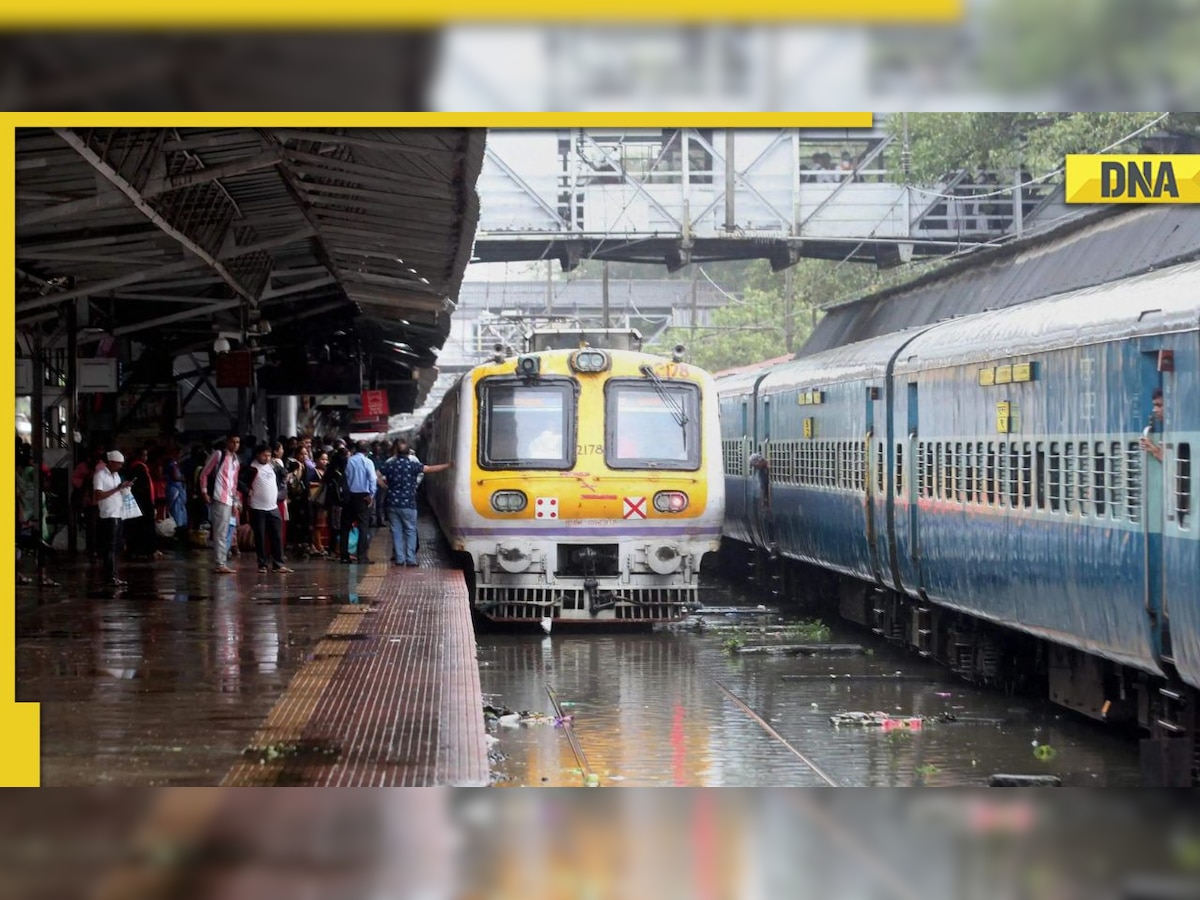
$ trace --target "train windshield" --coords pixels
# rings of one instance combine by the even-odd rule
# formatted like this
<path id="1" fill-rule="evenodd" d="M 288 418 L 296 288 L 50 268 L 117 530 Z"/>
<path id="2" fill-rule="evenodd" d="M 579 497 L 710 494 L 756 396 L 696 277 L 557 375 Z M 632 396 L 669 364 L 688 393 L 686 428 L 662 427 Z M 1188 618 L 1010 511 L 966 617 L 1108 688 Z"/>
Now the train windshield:
<path id="1" fill-rule="evenodd" d="M 645 468 L 694 470 L 700 466 L 700 439 L 699 390 L 695 384 L 685 383 L 612 380 L 608 385 L 606 407 L 606 461 L 611 468 Z"/>
<path id="2" fill-rule="evenodd" d="M 574 462 L 573 424 L 574 414 L 574 392 L 570 381 L 540 383 L 536 385 L 520 383 L 483 381 L 480 390 L 481 407 L 480 430 L 481 464 L 489 468 L 569 468 Z"/>

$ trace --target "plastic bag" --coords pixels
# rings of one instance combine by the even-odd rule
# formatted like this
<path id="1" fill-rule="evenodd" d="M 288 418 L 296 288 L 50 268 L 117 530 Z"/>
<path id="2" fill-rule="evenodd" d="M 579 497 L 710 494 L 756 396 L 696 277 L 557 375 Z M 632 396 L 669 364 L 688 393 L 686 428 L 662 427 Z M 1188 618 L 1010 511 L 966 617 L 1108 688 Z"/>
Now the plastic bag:
<path id="1" fill-rule="evenodd" d="M 359 537 L 359 533 L 357 525 L 350 530 L 347 540 L 347 553 L 354 556 L 357 552 Z"/>

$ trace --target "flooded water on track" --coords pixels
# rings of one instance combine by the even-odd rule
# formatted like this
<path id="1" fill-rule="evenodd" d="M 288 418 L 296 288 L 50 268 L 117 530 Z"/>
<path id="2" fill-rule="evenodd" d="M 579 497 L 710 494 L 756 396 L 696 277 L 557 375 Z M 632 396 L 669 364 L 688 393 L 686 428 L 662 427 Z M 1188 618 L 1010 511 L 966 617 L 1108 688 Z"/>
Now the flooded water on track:
<path id="1" fill-rule="evenodd" d="M 706 605 L 743 606 L 743 612 L 703 616 L 706 628 L 633 633 L 478 636 L 481 680 L 485 702 L 505 710 L 534 713 L 523 722 L 512 715 L 491 724 L 494 784 L 503 785 L 579 786 L 592 772 L 600 785 L 751 786 L 982 786 L 993 773 L 1058 776 L 1069 786 L 1139 786 L 1138 744 L 1127 735 L 1115 734 L 1037 698 L 1007 696 L 959 682 L 946 670 L 899 651 L 865 630 L 831 621 L 830 644 L 860 644 L 863 652 L 852 655 L 792 655 L 738 652 L 755 646 L 807 643 L 777 629 L 797 617 L 757 608 L 758 598 L 719 584 L 704 589 Z M 832 725 L 829 717 L 846 712 L 887 713 L 885 726 Z M 576 739 L 553 721 L 556 712 L 546 688 L 552 689 Z"/>

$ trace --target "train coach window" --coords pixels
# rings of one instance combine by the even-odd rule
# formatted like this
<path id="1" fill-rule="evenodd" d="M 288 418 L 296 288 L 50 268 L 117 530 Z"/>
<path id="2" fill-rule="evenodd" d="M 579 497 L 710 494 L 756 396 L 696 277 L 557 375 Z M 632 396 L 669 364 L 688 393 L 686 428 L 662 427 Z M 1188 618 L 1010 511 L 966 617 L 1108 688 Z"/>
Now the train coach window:
<path id="1" fill-rule="evenodd" d="M 612 379 L 606 387 L 605 459 L 610 468 L 624 469 L 639 468 L 694 470 L 700 466 L 700 415 L 698 386 L 691 383 L 653 383 L 642 380 Z"/>
<path id="2" fill-rule="evenodd" d="M 965 482 L 966 462 L 964 457 L 963 444 L 960 442 L 955 444 L 954 451 L 955 462 L 954 465 L 954 486 L 955 494 L 954 498 L 957 502 L 962 503 L 966 501 Z"/>
<path id="3" fill-rule="evenodd" d="M 1058 442 L 1050 442 L 1050 450 L 1048 479 L 1049 505 L 1051 512 L 1057 512 L 1060 508 L 1062 492 L 1062 480 L 1060 446 Z"/>
<path id="4" fill-rule="evenodd" d="M 1192 488 L 1190 443 L 1179 443 L 1176 449 L 1175 500 L 1176 518 L 1179 529 L 1189 528 L 1189 521 L 1191 493 Z"/>
<path id="5" fill-rule="evenodd" d="M 894 491 L 896 497 L 902 497 L 904 489 L 903 444 L 897 443 L 895 446 L 895 478 Z"/>
<path id="6" fill-rule="evenodd" d="M 996 503 L 995 489 L 996 481 L 996 456 L 995 443 L 989 441 L 987 444 L 984 465 L 984 495 L 986 499 L 986 504 L 990 506 Z"/>
<path id="7" fill-rule="evenodd" d="M 480 464 L 485 468 L 568 468 L 574 463 L 574 389 L 571 381 L 564 379 L 557 382 L 545 378 L 536 386 L 505 380 L 486 379 L 480 383 Z"/>
<path id="8" fill-rule="evenodd" d="M 1079 511 L 1081 515 L 1089 515 L 1092 511 L 1092 500 L 1091 461 L 1089 443 L 1081 440 L 1078 444 L 1078 475 L 1077 479 Z"/>
<path id="9" fill-rule="evenodd" d="M 1094 447 L 1093 472 L 1095 512 L 1097 516 L 1104 516 L 1106 512 L 1107 495 L 1106 488 L 1106 463 L 1105 446 L 1103 442 L 1095 442 Z"/>
<path id="10" fill-rule="evenodd" d="M 876 487 L 878 494 L 882 495 L 884 492 L 884 449 L 882 443 L 876 443 L 876 470 L 877 478 Z"/>
<path id="11" fill-rule="evenodd" d="M 1022 449 L 1021 476 L 1021 490 L 1022 504 L 1024 508 L 1031 508 L 1033 500 L 1033 485 L 1035 478 L 1035 473 L 1033 467 L 1033 455 L 1030 442 L 1024 442 Z"/>
<path id="12" fill-rule="evenodd" d="M 1063 491 L 1062 504 L 1064 512 L 1070 513 L 1074 510 L 1076 486 L 1076 468 L 1077 464 L 1073 442 L 1066 442 L 1063 446 Z"/>
<path id="13" fill-rule="evenodd" d="M 1044 442 L 1037 442 L 1035 446 L 1033 481 L 1036 498 L 1036 509 L 1044 511 L 1046 508 L 1046 487 L 1044 477 L 1046 470 L 1046 450 Z"/>
<path id="14" fill-rule="evenodd" d="M 1004 507 L 1008 505 L 1008 500 L 1010 468 L 1007 442 L 1001 442 L 997 444 L 996 457 L 996 475 L 995 502 L 997 506 Z"/>
<path id="15" fill-rule="evenodd" d="M 1121 501 L 1123 492 L 1122 481 L 1122 472 L 1124 459 L 1121 444 L 1115 441 L 1110 443 L 1107 473 L 1107 478 L 1109 509 L 1113 518 L 1118 519 L 1122 518 L 1124 511 Z"/>
<path id="16" fill-rule="evenodd" d="M 1139 442 L 1129 442 L 1126 449 L 1125 460 L 1126 513 L 1129 520 L 1136 522 L 1141 520 L 1141 485 L 1143 460 L 1145 453 L 1141 450 Z"/>

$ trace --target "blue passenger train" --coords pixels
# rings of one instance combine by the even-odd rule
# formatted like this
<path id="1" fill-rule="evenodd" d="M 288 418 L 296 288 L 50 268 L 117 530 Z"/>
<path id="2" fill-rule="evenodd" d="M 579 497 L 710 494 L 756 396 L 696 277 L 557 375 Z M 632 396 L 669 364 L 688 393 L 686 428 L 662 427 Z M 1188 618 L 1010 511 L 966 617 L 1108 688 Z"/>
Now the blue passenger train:
<path id="1" fill-rule="evenodd" d="M 1152 732 L 1143 749 L 1146 766 L 1177 784 L 1200 779 L 1200 528 L 1195 509 L 1195 450 L 1200 444 L 1200 263 L 1190 263 L 1116 282 L 916 328 L 719 380 L 727 504 L 725 534 L 778 558 L 787 579 L 797 576 L 792 560 L 837 572 L 842 614 L 947 665 L 965 677 L 1004 686 L 1041 679 L 1055 702 L 1096 718 L 1138 723 Z M 770 503 L 747 460 L 756 451 L 768 462 Z M 1156 418 L 1152 399 L 1160 391 L 1164 413 Z"/>

